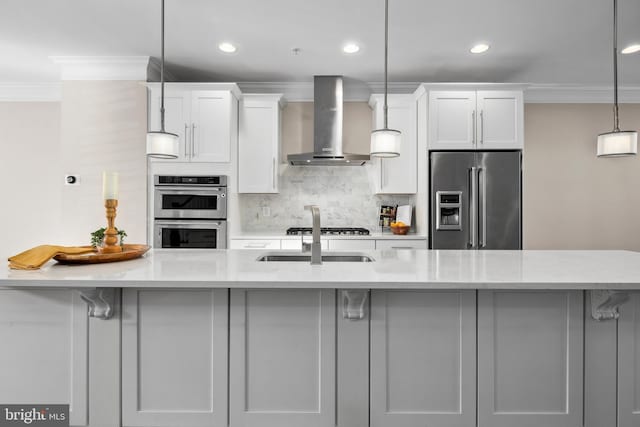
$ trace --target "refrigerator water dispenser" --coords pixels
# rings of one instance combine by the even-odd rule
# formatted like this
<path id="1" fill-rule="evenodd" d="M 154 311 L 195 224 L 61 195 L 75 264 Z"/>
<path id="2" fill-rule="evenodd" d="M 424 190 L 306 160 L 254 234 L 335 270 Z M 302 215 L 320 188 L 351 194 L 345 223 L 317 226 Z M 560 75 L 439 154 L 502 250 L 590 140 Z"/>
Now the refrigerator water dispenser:
<path id="1" fill-rule="evenodd" d="M 436 230 L 461 230 L 462 228 L 461 222 L 462 214 L 462 202 L 461 204 L 462 195 L 462 191 L 438 191 L 436 194 Z"/>

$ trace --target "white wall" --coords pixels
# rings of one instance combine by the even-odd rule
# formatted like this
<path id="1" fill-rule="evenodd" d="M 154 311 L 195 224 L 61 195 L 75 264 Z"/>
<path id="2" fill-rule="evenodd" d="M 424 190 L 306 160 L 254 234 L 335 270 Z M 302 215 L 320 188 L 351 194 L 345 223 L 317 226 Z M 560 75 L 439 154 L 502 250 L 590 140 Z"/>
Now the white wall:
<path id="1" fill-rule="evenodd" d="M 640 251 L 640 157 L 596 158 L 596 138 L 599 133 L 610 131 L 614 125 L 611 104 L 526 104 L 525 109 L 525 138 L 523 184 L 523 241 L 525 249 L 624 249 Z M 620 106 L 620 124 L 623 129 L 640 130 L 640 104 L 627 104 Z"/>
<path id="2" fill-rule="evenodd" d="M 5 258 L 40 244 L 89 245 L 90 233 L 106 224 L 102 197 L 102 170 L 117 170 L 121 176 L 118 215 L 115 225 L 127 230 L 129 243 L 146 243 L 146 180 L 147 166 L 145 152 L 146 116 L 146 88 L 136 81 L 66 81 L 62 87 L 62 98 L 60 102 L 0 102 L 0 143 L 3 150 L 0 159 L 0 178 L 3 200 L 0 210 L 0 257 Z M 64 186 L 65 173 L 79 174 L 80 186 Z"/>
<path id="3" fill-rule="evenodd" d="M 2 202 L 0 206 L 0 257 L 3 259 L 36 245 L 58 242 L 63 233 L 60 227 L 61 213 L 61 196 L 63 177 L 57 175 L 60 158 L 60 104 L 56 102 L 0 102 L 0 146 L 2 150 L 0 157 L 0 188 L 2 188 Z"/>
<path id="4" fill-rule="evenodd" d="M 120 194 L 115 227 L 123 229 L 128 233 L 127 243 L 146 243 L 146 208 L 147 193 L 146 186 L 147 164 L 145 151 L 147 124 L 146 105 L 147 101 L 146 88 L 138 81 L 64 81 L 62 88 L 61 115 L 61 154 L 58 175 L 72 173 L 81 175 L 81 185 L 64 187 L 62 193 L 62 212 L 61 225 L 64 231 L 63 243 L 73 245 L 88 244 L 91 232 L 106 225 L 104 205 L 102 198 L 102 172 L 106 170 L 120 172 Z"/>

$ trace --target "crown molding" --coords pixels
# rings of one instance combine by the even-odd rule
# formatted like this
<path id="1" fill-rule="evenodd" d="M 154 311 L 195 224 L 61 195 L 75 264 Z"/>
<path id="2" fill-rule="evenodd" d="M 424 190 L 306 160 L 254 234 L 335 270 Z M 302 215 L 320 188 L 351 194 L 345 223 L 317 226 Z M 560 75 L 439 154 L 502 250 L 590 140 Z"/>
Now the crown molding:
<path id="1" fill-rule="evenodd" d="M 0 102 L 59 102 L 61 99 L 61 82 L 55 82 L 44 83 L 36 82 L 13 82 L 11 83 L 0 83 Z"/>
<path id="2" fill-rule="evenodd" d="M 613 103 L 613 87 L 601 86 L 588 86 L 568 85 L 546 84 L 530 84 L 524 92 L 524 103 Z M 640 87 L 620 87 L 618 91 L 620 103 L 640 103 Z"/>
<path id="3" fill-rule="evenodd" d="M 613 103 L 613 88 L 604 86 L 544 84 L 506 83 L 424 83 L 402 82 L 389 82 L 388 87 L 389 94 L 403 94 L 412 93 L 419 94 L 431 90 L 524 90 L 524 103 Z M 237 84 L 243 93 L 281 93 L 288 102 L 306 102 L 313 101 L 313 82 L 241 82 Z M 348 102 L 368 102 L 372 94 L 384 93 L 384 82 L 362 82 L 345 79 L 344 86 L 344 100 Z M 619 91 L 620 103 L 640 103 L 640 87 L 620 87 Z"/>
<path id="4" fill-rule="evenodd" d="M 485 84 L 463 83 L 428 83 L 422 84 L 389 82 L 389 94 L 421 93 L 432 90 L 483 88 L 524 89 L 524 103 L 613 103 L 613 88 L 604 86 L 590 86 L 543 84 Z M 244 94 L 264 94 L 281 95 L 288 102 L 313 102 L 313 82 L 244 82 L 237 85 L 230 83 L 187 83 L 181 84 L 192 88 L 232 90 L 239 99 Z M 0 102 L 58 102 L 61 98 L 61 82 L 0 82 Z M 159 62 L 152 58 L 146 60 L 144 68 L 148 68 L 148 72 L 141 72 L 143 61 L 133 61 L 137 66 L 136 74 L 119 72 L 118 76 L 127 78 L 117 78 L 114 67 L 107 73 L 105 68 L 99 75 L 110 78 L 90 78 L 85 72 L 84 77 L 70 80 L 138 80 L 147 81 L 146 77 L 142 78 L 143 73 L 152 80 L 156 69 L 159 77 Z M 369 102 L 371 95 L 384 92 L 383 83 L 366 83 L 345 81 L 345 97 L 346 102 Z M 620 87 L 619 98 L 621 103 L 640 103 L 640 87 Z M 92 66 L 96 67 L 107 62 L 103 61 L 93 61 Z M 123 64 L 123 62 L 111 61 L 111 65 Z M 98 73 L 93 73 L 94 77 L 98 77 Z M 168 79 L 174 79 L 169 74 Z M 153 86 L 154 82 L 147 85 Z M 74 75 L 80 77 L 79 73 Z"/>
<path id="5" fill-rule="evenodd" d="M 128 80 L 147 81 L 150 58 L 149 56 L 51 56 L 48 58 L 60 67 L 61 75 L 61 80 Z"/>
<path id="6" fill-rule="evenodd" d="M 165 89 L 188 90 L 213 90 L 230 91 L 237 99 L 241 99 L 243 97 L 243 93 L 236 83 L 228 82 L 165 82 Z M 142 84 L 150 89 L 159 90 L 162 83 L 159 82 L 147 82 Z"/>
<path id="7" fill-rule="evenodd" d="M 287 102 L 309 102 L 314 100 L 314 93 L 313 82 L 239 82 L 238 85 L 243 93 L 249 93 L 254 94 L 265 93 L 282 94 Z M 372 93 L 380 93 L 384 91 L 384 82 L 364 82 L 347 79 L 345 78 L 343 87 L 344 91 L 343 97 L 345 102 L 368 102 Z M 388 92 L 394 94 L 402 94 L 413 93 L 419 85 L 419 83 L 407 83 L 403 82 L 395 83 L 390 82 L 388 85 Z"/>

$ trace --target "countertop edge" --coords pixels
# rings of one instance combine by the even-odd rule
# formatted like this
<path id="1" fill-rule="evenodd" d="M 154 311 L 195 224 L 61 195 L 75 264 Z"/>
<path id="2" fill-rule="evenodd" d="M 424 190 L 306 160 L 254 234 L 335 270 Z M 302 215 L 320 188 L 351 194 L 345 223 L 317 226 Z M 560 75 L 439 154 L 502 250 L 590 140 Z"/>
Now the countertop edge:
<path id="1" fill-rule="evenodd" d="M 183 290 L 196 289 L 324 289 L 403 290 L 558 290 L 611 290 L 630 291 L 640 290 L 640 282 L 616 283 L 536 282 L 538 283 L 490 282 L 465 283 L 461 282 L 425 282 L 403 283 L 380 282 L 376 283 L 362 282 L 280 282 L 238 281 L 191 281 L 187 282 L 171 280 L 158 280 L 119 282 L 94 280 L 62 281 L 50 280 L 44 284 L 40 281 L 21 280 L 18 285 L 0 285 L 0 290 L 41 289 L 85 289 L 94 288 L 137 289 L 179 289 Z"/>

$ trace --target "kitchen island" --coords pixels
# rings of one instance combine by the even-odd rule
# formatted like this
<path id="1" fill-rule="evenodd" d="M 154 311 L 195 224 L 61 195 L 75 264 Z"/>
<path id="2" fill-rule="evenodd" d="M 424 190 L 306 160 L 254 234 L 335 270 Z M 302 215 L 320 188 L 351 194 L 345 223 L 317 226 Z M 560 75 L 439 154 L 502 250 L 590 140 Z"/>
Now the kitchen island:
<path id="1" fill-rule="evenodd" d="M 628 251 L 520 251 L 404 250 L 341 252 L 368 255 L 373 258 L 374 262 L 326 262 L 320 266 L 313 266 L 306 262 L 258 262 L 256 258 L 271 251 L 173 249 L 150 250 L 143 258 L 131 261 L 80 266 L 61 265 L 52 261 L 40 270 L 32 271 L 8 270 L 0 271 L 0 287 L 25 287 L 38 286 L 72 288 L 98 287 L 119 288 L 317 288 L 339 289 L 348 288 L 373 289 L 629 289 L 640 290 L 640 253 Z"/>
<path id="2" fill-rule="evenodd" d="M 0 271 L 0 401 L 7 403 L 71 403 L 71 425 L 88 426 L 238 426 L 257 427 L 318 426 L 541 427 L 610 426 L 630 427 L 640 425 L 640 331 L 640 253 L 621 251 L 364 251 L 374 262 L 327 262 L 320 266 L 299 262 L 258 262 L 261 251 L 154 250 L 138 260 L 103 265 L 67 266 L 50 263 L 38 271 Z M 97 317 L 87 317 L 87 301 Z"/>

